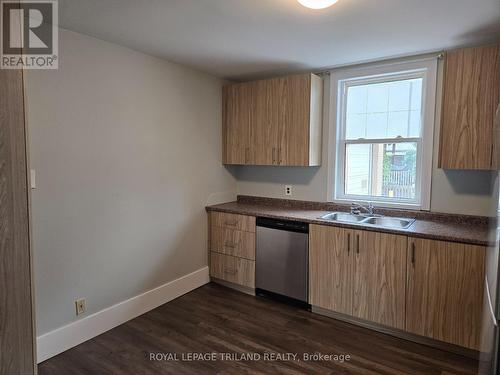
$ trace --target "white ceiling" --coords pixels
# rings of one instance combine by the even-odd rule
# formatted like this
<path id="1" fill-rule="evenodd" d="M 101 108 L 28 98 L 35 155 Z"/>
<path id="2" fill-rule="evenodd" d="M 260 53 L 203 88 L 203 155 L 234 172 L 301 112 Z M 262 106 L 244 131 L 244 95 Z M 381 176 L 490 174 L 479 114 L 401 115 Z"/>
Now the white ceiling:
<path id="1" fill-rule="evenodd" d="M 283 73 L 318 69 L 437 50 L 457 46 L 500 40 L 500 0 L 341 0 L 330 9 L 315 11 L 306 9 L 293 0 L 60 0 L 60 23 L 62 27 L 126 46 L 130 48 L 196 68 L 224 78 L 245 79 Z"/>

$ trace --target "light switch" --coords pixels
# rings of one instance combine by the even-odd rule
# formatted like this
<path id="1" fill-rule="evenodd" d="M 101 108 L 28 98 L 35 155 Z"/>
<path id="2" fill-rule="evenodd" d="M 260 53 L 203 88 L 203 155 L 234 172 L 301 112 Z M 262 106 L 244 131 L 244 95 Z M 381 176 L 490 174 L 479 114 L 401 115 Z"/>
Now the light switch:
<path id="1" fill-rule="evenodd" d="M 31 189 L 36 189 L 36 173 L 35 169 L 31 169 L 30 172 L 30 177 Z"/>

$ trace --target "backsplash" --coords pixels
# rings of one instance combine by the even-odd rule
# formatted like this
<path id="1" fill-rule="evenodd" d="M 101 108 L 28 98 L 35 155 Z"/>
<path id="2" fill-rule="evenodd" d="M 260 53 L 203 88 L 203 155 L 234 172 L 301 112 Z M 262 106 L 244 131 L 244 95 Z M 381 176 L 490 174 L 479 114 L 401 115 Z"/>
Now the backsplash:
<path id="1" fill-rule="evenodd" d="M 441 222 L 460 223 L 466 223 L 472 225 L 486 225 L 495 219 L 484 216 L 465 215 L 459 214 L 440 213 L 424 211 L 379 208 L 375 208 L 373 213 L 386 216 L 409 217 L 421 220 L 433 220 Z M 256 204 L 266 206 L 278 206 L 282 208 L 287 208 L 305 210 L 338 211 L 346 212 L 350 210 L 350 205 L 327 202 L 306 201 L 285 199 L 238 195 L 237 202 L 244 204 Z"/>

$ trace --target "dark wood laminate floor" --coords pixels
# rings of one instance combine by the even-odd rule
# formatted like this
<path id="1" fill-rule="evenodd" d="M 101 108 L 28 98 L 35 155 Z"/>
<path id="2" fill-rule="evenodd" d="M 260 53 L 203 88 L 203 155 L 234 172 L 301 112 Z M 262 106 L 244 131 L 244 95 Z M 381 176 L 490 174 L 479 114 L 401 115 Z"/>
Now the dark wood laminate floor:
<path id="1" fill-rule="evenodd" d="M 55 357 L 39 365 L 39 375 L 98 374 L 228 374 L 250 373 L 321 374 L 476 374 L 477 361 L 399 339 L 274 302 L 246 295 L 215 284 L 208 284 Z M 183 361 L 181 355 L 194 352 L 201 353 L 269 353 L 298 353 L 299 361 L 202 361 Z M 349 354 L 352 358 L 346 362 L 324 361 L 307 362 L 302 360 L 302 354 L 316 352 L 326 354 Z M 178 360 L 150 361 L 149 353 L 177 353 Z"/>

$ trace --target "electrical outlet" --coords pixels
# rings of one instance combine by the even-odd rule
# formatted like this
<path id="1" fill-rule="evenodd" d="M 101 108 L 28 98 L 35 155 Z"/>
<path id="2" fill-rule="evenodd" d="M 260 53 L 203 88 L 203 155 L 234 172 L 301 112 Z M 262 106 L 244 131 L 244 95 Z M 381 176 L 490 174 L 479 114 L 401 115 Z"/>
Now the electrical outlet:
<path id="1" fill-rule="evenodd" d="M 78 299 L 75 301 L 76 313 L 77 316 L 82 314 L 85 313 L 86 309 L 86 301 L 83 297 L 82 299 Z"/>
<path id="2" fill-rule="evenodd" d="M 288 185 L 286 185 L 285 188 L 285 195 L 288 196 L 292 196 L 292 186 Z"/>

